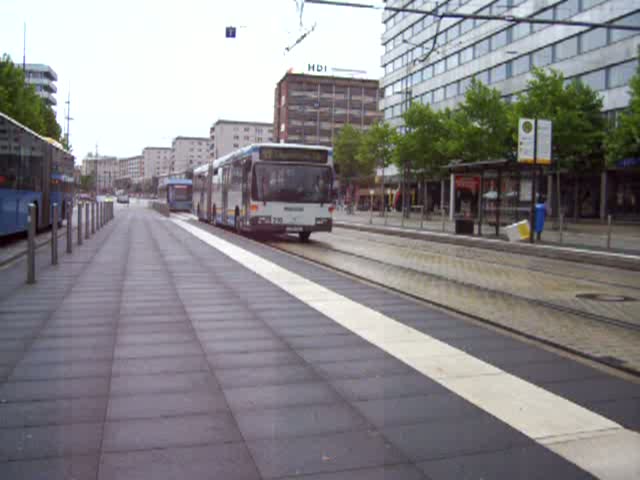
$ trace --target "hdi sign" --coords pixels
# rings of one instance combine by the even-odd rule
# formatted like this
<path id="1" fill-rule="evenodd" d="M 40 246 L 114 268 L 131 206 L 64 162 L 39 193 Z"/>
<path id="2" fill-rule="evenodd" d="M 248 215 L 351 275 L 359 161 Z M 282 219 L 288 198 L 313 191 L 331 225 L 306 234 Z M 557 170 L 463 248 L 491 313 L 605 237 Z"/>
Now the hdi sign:
<path id="1" fill-rule="evenodd" d="M 328 73 L 328 68 L 326 65 L 316 64 L 308 64 L 307 68 L 307 72 L 310 73 Z"/>

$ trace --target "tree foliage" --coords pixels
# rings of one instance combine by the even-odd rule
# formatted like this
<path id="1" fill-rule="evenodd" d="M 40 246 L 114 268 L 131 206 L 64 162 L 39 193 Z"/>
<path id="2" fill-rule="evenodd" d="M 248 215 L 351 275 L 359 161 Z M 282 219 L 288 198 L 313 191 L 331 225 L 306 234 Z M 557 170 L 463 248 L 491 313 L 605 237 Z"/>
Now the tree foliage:
<path id="1" fill-rule="evenodd" d="M 349 123 L 342 128 L 338 134 L 334 144 L 334 160 L 339 172 L 339 175 L 348 183 L 363 173 L 363 165 L 358 156 L 362 140 L 362 133 Z"/>
<path id="2" fill-rule="evenodd" d="M 510 120 L 510 106 L 502 100 L 500 93 L 497 89 L 492 89 L 473 78 L 469 89 L 465 92 L 465 99 L 458 107 L 452 116 L 452 126 L 453 130 L 450 141 L 449 151 L 456 152 L 459 158 L 465 162 L 483 161 L 497 159 L 512 158 L 514 149 L 513 132 L 513 124 Z"/>
<path id="3" fill-rule="evenodd" d="M 635 73 L 630 82 L 630 105 L 620 116 L 618 124 L 610 132 L 606 142 L 606 157 L 608 165 L 613 165 L 618 161 L 627 158 L 634 158 L 640 157 L 640 62 Z M 640 57 L 640 47 L 639 49 L 639 59 Z"/>
<path id="4" fill-rule="evenodd" d="M 385 168 L 389 166 L 392 160 L 393 148 L 396 141 L 397 131 L 386 122 L 375 123 L 368 131 L 363 132 L 359 148 L 357 154 L 357 158 L 363 172 L 374 172 L 376 168 Z"/>
<path id="5" fill-rule="evenodd" d="M 33 86 L 25 83 L 25 74 L 22 69 L 16 66 L 8 55 L 4 54 L 0 60 L 0 111 L 11 117 L 39 134 L 61 141 L 61 129 L 56 120 L 55 112 L 36 92 Z"/>
<path id="6" fill-rule="evenodd" d="M 575 81 L 566 85 L 562 73 L 554 70 L 536 69 L 525 93 L 520 95 L 513 109 L 512 125 L 516 125 L 518 117 L 547 119 L 552 121 L 553 127 L 552 151 L 554 160 L 558 162 L 560 167 L 576 172 L 593 167 L 601 156 L 605 129 L 605 121 L 602 115 L 602 101 L 598 93 L 580 81 Z"/>
<path id="7" fill-rule="evenodd" d="M 89 175 L 82 175 L 80 178 L 80 183 L 82 190 L 87 191 L 91 191 L 95 190 L 95 175 L 91 174 Z"/>

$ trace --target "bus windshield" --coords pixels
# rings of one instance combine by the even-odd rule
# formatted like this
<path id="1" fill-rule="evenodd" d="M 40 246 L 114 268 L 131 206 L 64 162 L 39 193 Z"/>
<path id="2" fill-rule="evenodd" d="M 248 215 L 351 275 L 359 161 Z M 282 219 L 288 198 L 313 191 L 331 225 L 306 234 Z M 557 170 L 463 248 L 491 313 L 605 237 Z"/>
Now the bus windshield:
<path id="1" fill-rule="evenodd" d="M 169 187 L 170 197 L 170 201 L 182 201 L 191 200 L 192 196 L 192 191 L 191 186 L 185 185 L 172 185 Z"/>
<path id="2" fill-rule="evenodd" d="M 330 167 L 324 166 L 300 165 L 260 163 L 255 166 L 253 178 L 253 199 L 260 201 L 273 201 L 307 203 L 329 203 L 331 199 L 332 171 Z"/>

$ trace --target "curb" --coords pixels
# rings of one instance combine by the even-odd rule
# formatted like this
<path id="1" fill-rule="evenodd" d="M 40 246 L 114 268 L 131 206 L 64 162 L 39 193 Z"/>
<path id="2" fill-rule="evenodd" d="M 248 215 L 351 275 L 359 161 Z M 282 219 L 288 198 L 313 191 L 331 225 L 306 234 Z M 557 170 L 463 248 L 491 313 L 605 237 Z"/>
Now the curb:
<path id="1" fill-rule="evenodd" d="M 510 243 L 499 240 L 483 238 L 472 236 L 457 236 L 451 234 L 418 230 L 403 229 L 396 227 L 385 227 L 337 221 L 333 221 L 333 226 L 348 229 L 360 231 L 449 244 L 500 251 L 510 253 L 518 253 L 530 256 L 612 267 L 635 271 L 640 271 L 640 256 L 606 252 L 599 252 L 577 248 L 530 244 Z"/>

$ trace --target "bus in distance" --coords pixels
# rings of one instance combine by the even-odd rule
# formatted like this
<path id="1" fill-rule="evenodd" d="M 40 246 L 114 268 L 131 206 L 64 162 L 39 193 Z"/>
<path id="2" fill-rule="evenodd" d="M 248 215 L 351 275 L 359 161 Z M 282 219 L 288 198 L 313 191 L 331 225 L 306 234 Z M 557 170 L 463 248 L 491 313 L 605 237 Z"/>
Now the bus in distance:
<path id="1" fill-rule="evenodd" d="M 165 177 L 159 179 L 158 190 L 158 199 L 167 203 L 170 211 L 183 211 L 192 212 L 192 180 L 184 178 L 177 178 Z"/>
<path id="2" fill-rule="evenodd" d="M 237 232 L 264 233 L 297 233 L 301 241 L 307 241 L 313 231 L 331 231 L 333 207 L 332 202 L 334 175 L 332 150 L 328 147 L 293 144 L 265 144 L 252 144 L 193 171 L 195 184 L 193 204 L 199 220 L 234 228 Z"/>

